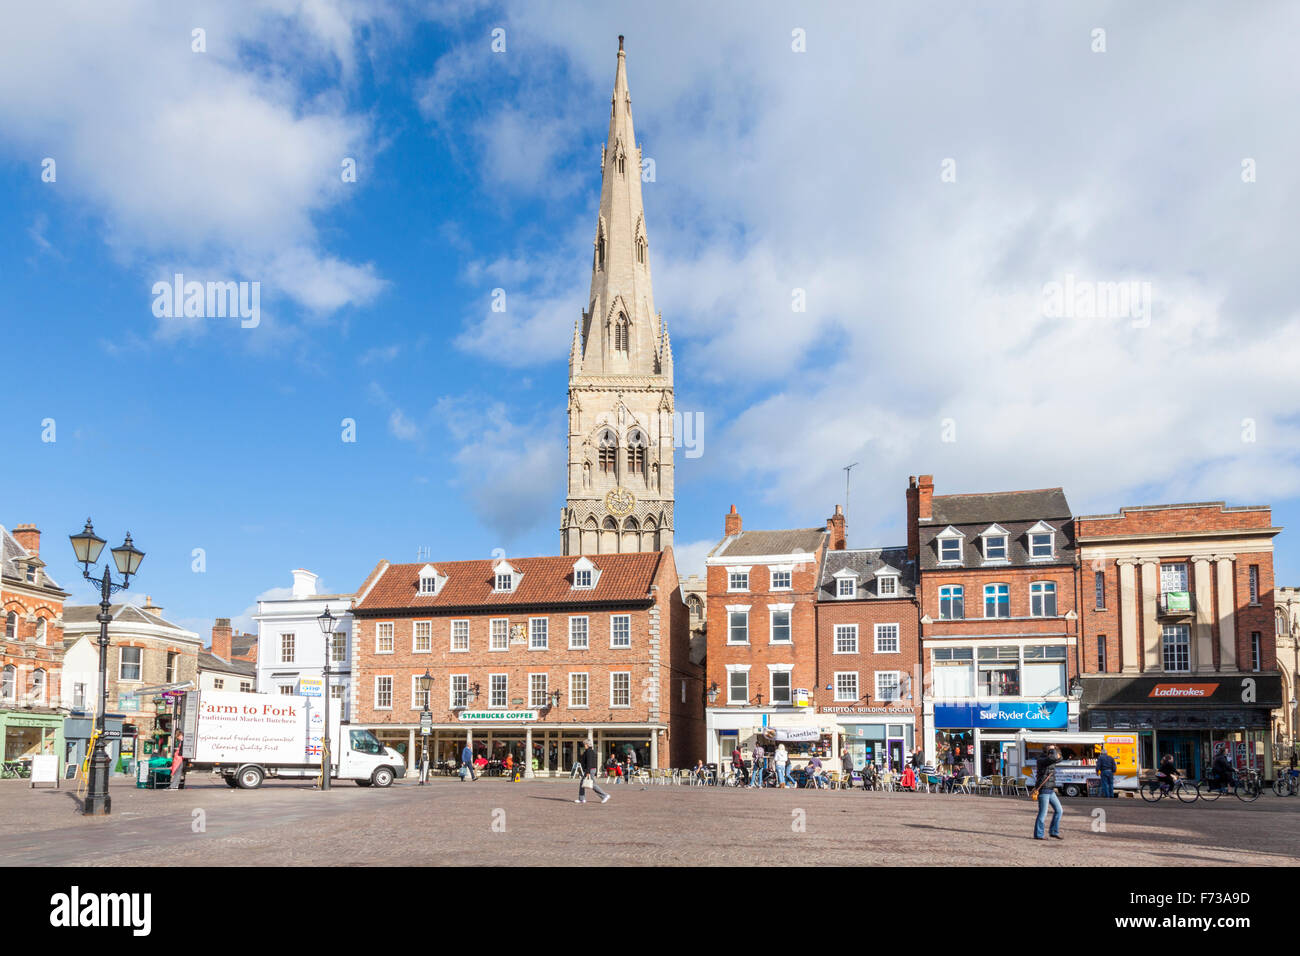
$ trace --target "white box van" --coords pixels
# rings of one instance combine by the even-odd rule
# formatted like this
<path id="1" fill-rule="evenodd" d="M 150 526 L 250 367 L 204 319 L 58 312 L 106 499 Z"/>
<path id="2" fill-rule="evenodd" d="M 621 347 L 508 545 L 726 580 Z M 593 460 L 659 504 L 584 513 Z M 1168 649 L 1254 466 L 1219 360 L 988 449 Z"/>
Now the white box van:
<path id="1" fill-rule="evenodd" d="M 319 779 L 322 767 L 324 708 L 323 698 L 214 691 L 191 691 L 184 695 L 180 722 L 185 734 L 181 752 L 191 771 L 219 773 L 231 788 L 256 789 L 268 777 Z M 337 713 L 330 714 L 331 779 L 354 780 L 358 785 L 386 787 L 405 774 L 405 762 L 398 752 L 381 744 L 370 731 L 341 723 Z"/>

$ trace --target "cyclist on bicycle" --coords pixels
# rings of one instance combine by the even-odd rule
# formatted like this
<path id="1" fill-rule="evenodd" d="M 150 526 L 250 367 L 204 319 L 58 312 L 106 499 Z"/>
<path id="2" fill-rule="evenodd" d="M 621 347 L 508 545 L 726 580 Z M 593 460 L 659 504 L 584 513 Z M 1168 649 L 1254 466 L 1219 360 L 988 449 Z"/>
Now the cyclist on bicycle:
<path id="1" fill-rule="evenodd" d="M 1234 769 L 1225 752 L 1221 750 L 1214 758 L 1209 776 L 1212 786 L 1217 789 L 1224 790 L 1233 785 Z"/>
<path id="2" fill-rule="evenodd" d="M 1172 789 L 1178 778 L 1173 756 L 1167 753 L 1161 760 L 1156 776 L 1162 788 Z"/>

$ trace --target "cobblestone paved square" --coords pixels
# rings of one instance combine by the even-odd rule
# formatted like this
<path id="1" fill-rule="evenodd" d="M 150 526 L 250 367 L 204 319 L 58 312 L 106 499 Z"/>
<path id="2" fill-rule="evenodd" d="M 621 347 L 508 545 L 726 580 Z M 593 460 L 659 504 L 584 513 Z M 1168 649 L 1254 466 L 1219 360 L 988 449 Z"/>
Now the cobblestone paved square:
<path id="1" fill-rule="evenodd" d="M 342 785 L 325 794 L 297 782 L 270 781 L 259 791 L 240 791 L 196 779 L 185 791 L 144 791 L 115 780 L 111 817 L 83 818 L 70 791 L 31 790 L 25 781 L 0 781 L 0 818 L 5 822 L 0 864 L 29 866 L 286 865 L 893 865 L 1010 864 L 1178 866 L 1233 865 L 1295 866 L 1300 858 L 1300 800 L 1265 795 L 1249 806 L 1232 799 L 1190 805 L 1078 799 L 1065 803 L 1064 842 L 1032 840 L 1033 805 L 1025 798 L 789 790 L 743 791 L 690 787 L 610 788 L 612 800 L 575 805 L 576 786 L 566 781 L 507 782 L 490 778 L 472 784 L 437 778 L 424 788 L 406 780 L 385 791 Z"/>

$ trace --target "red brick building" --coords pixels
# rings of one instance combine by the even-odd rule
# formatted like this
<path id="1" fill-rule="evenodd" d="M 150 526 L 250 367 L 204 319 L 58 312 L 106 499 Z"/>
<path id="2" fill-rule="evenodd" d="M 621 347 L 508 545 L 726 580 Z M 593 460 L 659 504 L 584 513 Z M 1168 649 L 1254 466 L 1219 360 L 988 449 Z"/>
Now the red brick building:
<path id="1" fill-rule="evenodd" d="M 838 755 L 842 746 L 849 747 L 856 768 L 869 761 L 886 768 L 899 768 L 914 746 L 922 725 L 921 664 L 916 562 L 905 547 L 863 550 L 828 550 L 824 556 L 816 602 L 817 638 L 817 714 L 825 715 L 821 723 L 833 733 L 833 752 Z"/>
<path id="2" fill-rule="evenodd" d="M 602 755 L 634 749 L 642 767 L 687 767 L 702 755 L 703 668 L 689 662 L 689 622 L 671 549 L 659 552 L 404 564 L 380 563 L 358 590 L 353 606 L 352 720 L 406 754 L 413 769 L 418 758 L 420 717 L 425 702 L 418 679 L 427 672 L 434 679 L 428 702 L 432 715 L 431 762 L 457 760 L 467 740 L 489 760 L 531 754 L 539 773 L 567 774 L 582 742 L 590 737 Z"/>
<path id="3" fill-rule="evenodd" d="M 767 749 L 780 741 L 791 751 L 829 750 L 833 742 L 828 735 L 824 740 L 812 705 L 818 700 L 816 601 L 821 561 L 828 546 L 843 548 L 845 541 L 844 517 L 837 511 L 825 527 L 783 530 L 745 530 L 734 504 L 724 522 L 724 537 L 706 557 L 707 679 L 710 702 L 706 716 L 707 762 L 723 764 L 737 744 L 748 754 L 760 737 Z"/>
<path id="4" fill-rule="evenodd" d="M 980 775 L 1015 773 L 1012 742 L 1018 732 L 1078 730 L 1079 702 L 1070 692 L 1078 667 L 1074 527 L 1063 489 L 934 496 L 933 475 L 910 479 L 907 494 L 908 551 L 918 559 L 924 702 L 924 755 L 930 762 L 970 761 Z"/>
<path id="5" fill-rule="evenodd" d="M 1231 746 L 1235 762 L 1272 774 L 1271 710 L 1282 706 L 1282 681 L 1277 669 L 1272 540 L 1279 532 L 1267 506 L 1231 507 L 1217 502 L 1122 508 L 1118 514 L 1077 517 L 1075 524 L 1079 553 L 1079 600 L 1085 729 L 1137 731 L 1141 768 L 1152 768 L 1166 752 L 1190 775 L 1200 778 L 1218 746 Z"/>
<path id="6" fill-rule="evenodd" d="M 0 616 L 3 620 L 3 630 L 0 634 L 0 755 L 6 761 L 37 754 L 63 754 L 64 700 L 62 686 L 63 635 L 62 624 L 63 606 L 67 595 L 47 573 L 40 555 L 40 531 L 32 524 L 19 524 L 10 532 L 0 526 Z"/>

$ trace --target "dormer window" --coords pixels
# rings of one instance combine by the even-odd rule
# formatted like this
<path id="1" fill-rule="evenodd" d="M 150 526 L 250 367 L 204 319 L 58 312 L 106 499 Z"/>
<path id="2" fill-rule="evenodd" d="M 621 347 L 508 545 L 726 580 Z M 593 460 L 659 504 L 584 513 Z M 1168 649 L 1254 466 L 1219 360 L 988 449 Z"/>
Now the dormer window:
<path id="1" fill-rule="evenodd" d="M 836 583 L 835 588 L 835 596 L 839 599 L 851 599 L 857 597 L 858 574 L 854 571 L 847 569 L 843 569 L 834 575 Z"/>
<path id="2" fill-rule="evenodd" d="M 420 594 L 437 595 L 441 582 L 445 580 L 434 567 L 427 565 L 420 572 L 419 577 L 418 590 Z"/>
<path id="3" fill-rule="evenodd" d="M 498 593 L 508 593 L 515 590 L 519 576 L 515 569 L 506 561 L 501 561 L 494 568 L 494 591 Z"/>
<path id="4" fill-rule="evenodd" d="M 28 564 L 26 570 L 26 579 L 28 583 L 35 583 L 37 579 L 37 569 L 35 565 Z"/>
<path id="5" fill-rule="evenodd" d="M 941 564 L 962 564 L 962 546 L 965 535 L 954 527 L 948 526 L 936 537 L 939 562 Z"/>
<path id="6" fill-rule="evenodd" d="M 1009 531 L 997 524 L 992 524 L 981 533 L 980 538 L 982 543 L 983 557 L 985 563 L 1002 563 L 1008 561 Z"/>
<path id="7" fill-rule="evenodd" d="M 898 595 L 898 586 L 900 571 L 886 564 L 875 572 L 877 595 L 881 597 L 893 597 Z"/>
<path id="8" fill-rule="evenodd" d="M 1043 561 L 1053 559 L 1055 555 L 1055 529 L 1044 522 L 1040 521 L 1027 531 L 1029 556 L 1031 560 Z"/>
<path id="9" fill-rule="evenodd" d="M 585 556 L 578 559 L 573 566 L 573 589 L 589 589 L 594 587 L 600 573 L 589 559 Z"/>

